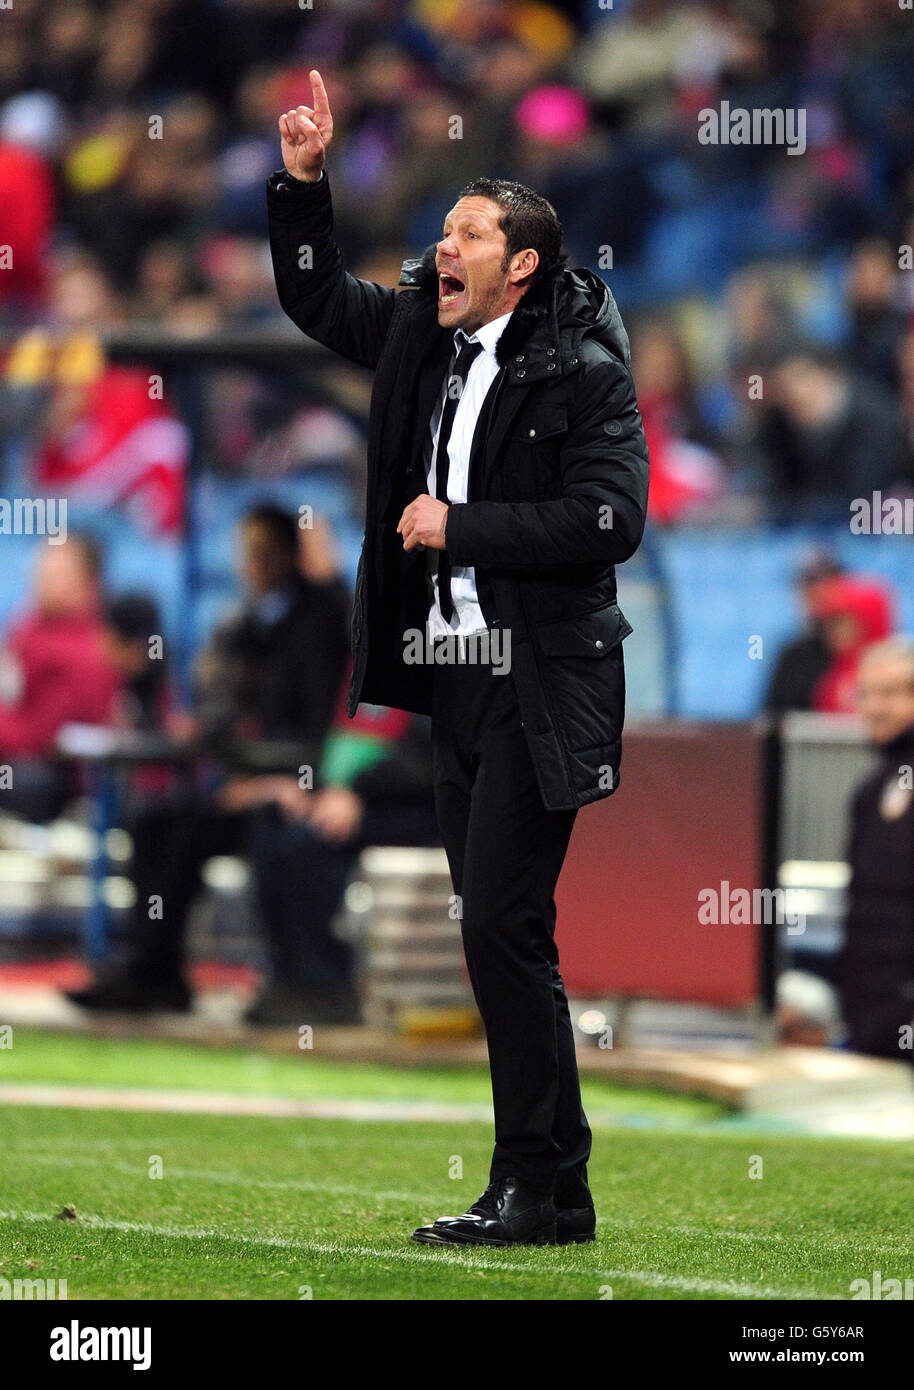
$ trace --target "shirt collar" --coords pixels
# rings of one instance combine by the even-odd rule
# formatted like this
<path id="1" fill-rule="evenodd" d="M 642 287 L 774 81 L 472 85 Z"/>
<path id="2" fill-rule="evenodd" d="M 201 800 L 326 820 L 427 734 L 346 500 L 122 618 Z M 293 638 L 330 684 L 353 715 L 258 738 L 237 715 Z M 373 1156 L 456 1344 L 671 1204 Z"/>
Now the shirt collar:
<path id="1" fill-rule="evenodd" d="M 458 353 L 464 342 L 479 342 L 485 350 L 494 356 L 497 344 L 513 312 L 509 312 L 483 325 L 471 336 L 466 335 L 462 329 L 457 329 L 454 336 Z"/>

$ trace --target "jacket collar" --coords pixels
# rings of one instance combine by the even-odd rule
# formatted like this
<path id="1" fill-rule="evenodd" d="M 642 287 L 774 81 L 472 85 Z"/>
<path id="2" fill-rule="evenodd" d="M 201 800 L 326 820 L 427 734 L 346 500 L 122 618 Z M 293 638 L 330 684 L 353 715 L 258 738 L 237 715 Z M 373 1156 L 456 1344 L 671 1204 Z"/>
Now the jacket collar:
<path id="1" fill-rule="evenodd" d="M 472 335 L 466 335 L 463 329 L 456 330 L 455 339 L 458 343 L 475 340 L 479 342 L 484 350 L 498 359 L 498 344 L 510 320 L 512 310 L 508 313 L 483 325 Z"/>

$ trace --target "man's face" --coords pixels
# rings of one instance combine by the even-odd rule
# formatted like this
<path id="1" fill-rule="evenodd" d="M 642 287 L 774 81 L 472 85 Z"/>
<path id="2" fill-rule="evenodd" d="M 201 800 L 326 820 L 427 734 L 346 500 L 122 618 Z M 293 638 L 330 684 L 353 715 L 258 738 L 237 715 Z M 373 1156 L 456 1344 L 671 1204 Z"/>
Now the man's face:
<path id="1" fill-rule="evenodd" d="M 887 744 L 914 724 L 914 682 L 910 665 L 903 657 L 887 657 L 864 664 L 861 670 L 858 685 L 858 709 L 866 725 L 871 740 L 877 744 Z"/>
<path id="2" fill-rule="evenodd" d="M 849 651 L 859 645 L 864 635 L 862 626 L 858 618 L 852 613 L 836 613 L 825 618 L 822 625 L 825 643 L 833 653 L 840 654 Z"/>
<path id="3" fill-rule="evenodd" d="M 49 546 L 42 550 L 35 579 L 35 591 L 37 606 L 46 617 L 61 617 L 82 612 L 91 608 L 96 598 L 97 586 L 87 567 L 83 552 L 75 541 L 56 546 Z"/>
<path id="4" fill-rule="evenodd" d="M 538 259 L 535 251 L 520 252 L 505 266 L 506 236 L 499 226 L 501 209 L 488 198 L 475 195 L 460 199 L 445 219 L 443 236 L 437 247 L 436 264 L 439 276 L 438 323 L 454 331 L 458 327 L 471 335 L 482 325 L 512 310 L 520 297 L 515 283 L 535 269 Z"/>
<path id="5" fill-rule="evenodd" d="M 294 561 L 277 541 L 270 527 L 258 521 L 250 521 L 242 524 L 239 535 L 240 542 L 238 564 L 241 579 L 247 591 L 258 597 L 265 595 L 286 580 L 294 568 Z"/>

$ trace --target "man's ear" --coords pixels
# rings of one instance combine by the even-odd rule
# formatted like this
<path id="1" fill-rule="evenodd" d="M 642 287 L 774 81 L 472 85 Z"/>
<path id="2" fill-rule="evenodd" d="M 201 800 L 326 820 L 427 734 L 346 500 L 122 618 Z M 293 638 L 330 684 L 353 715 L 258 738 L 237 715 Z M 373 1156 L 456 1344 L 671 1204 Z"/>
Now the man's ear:
<path id="1" fill-rule="evenodd" d="M 529 281 L 539 264 L 539 256 L 535 249 L 528 248 L 515 254 L 511 259 L 509 269 L 509 280 L 514 286 L 522 281 Z"/>

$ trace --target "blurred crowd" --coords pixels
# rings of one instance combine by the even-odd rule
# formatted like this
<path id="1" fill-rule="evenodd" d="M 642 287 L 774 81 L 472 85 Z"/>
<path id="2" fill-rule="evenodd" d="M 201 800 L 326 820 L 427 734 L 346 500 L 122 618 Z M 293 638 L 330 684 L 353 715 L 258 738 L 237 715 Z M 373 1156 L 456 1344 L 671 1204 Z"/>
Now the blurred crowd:
<path id="1" fill-rule="evenodd" d="M 914 131 L 909 116 L 914 24 L 896 0 L 643 0 L 552 5 L 536 0 L 329 0 L 308 8 L 277 0 L 21 0 L 0 14 L 0 208 L 14 263 L 0 275 L 0 322 L 7 343 L 39 327 L 74 333 L 156 325 L 174 335 L 210 337 L 233 327 L 280 322 L 265 238 L 264 180 L 279 162 L 276 116 L 308 96 L 307 69 L 318 64 L 328 85 L 336 127 L 331 173 L 339 239 L 349 266 L 365 276 L 396 284 L 401 259 L 433 240 L 461 182 L 482 172 L 517 177 L 553 198 L 563 218 L 569 257 L 607 276 L 633 332 L 635 373 L 652 452 L 653 522 L 843 510 L 861 491 L 909 489 L 914 472 L 914 271 L 901 253 L 914 242 Z M 805 151 L 795 158 L 781 145 L 702 144 L 698 114 L 725 101 L 738 108 L 802 109 L 806 114 Z M 263 429 L 261 392 L 250 391 L 223 425 L 215 461 L 249 460 Z M 58 412 L 42 423 L 42 444 L 56 450 L 57 473 L 43 456 L 35 468 L 40 482 L 83 475 Z M 180 501 L 175 484 L 186 451 L 176 434 L 157 445 L 156 466 L 172 486 L 155 500 L 165 528 Z M 63 389 L 30 337 L 5 380 Z M 71 402 L 69 421 L 93 419 L 94 401 Z M 300 430 L 291 447 L 309 448 Z"/>
<path id="2" fill-rule="evenodd" d="M 401 712 L 363 704 L 351 722 L 344 712 L 349 673 L 349 592 L 338 571 L 331 533 L 322 521 L 301 529 L 299 518 L 266 501 L 248 509 L 237 528 L 238 602 L 196 656 L 190 700 L 180 699 L 155 602 L 143 592 L 110 593 L 105 582 L 104 557 L 96 542 L 81 533 L 37 548 L 32 599 L 5 635 L 0 660 L 0 817 L 41 825 L 104 797 L 112 823 L 129 833 L 134 904 L 89 985 L 69 995 L 89 1011 L 185 1011 L 193 1005 L 187 946 L 191 910 L 201 887 L 201 871 L 212 856 L 240 854 L 251 864 L 256 920 L 264 934 L 268 964 L 247 1021 L 267 1026 L 312 1021 L 357 1022 L 361 1014 L 352 949 L 332 930 L 358 852 L 370 844 L 437 844 L 427 721 Z M 78 743 L 78 725 L 109 733 L 89 750 Z"/>
<path id="3" fill-rule="evenodd" d="M 58 0 L 19 0 L 0 11 L 0 466 L 3 488 L 94 501 L 167 535 L 181 529 L 193 431 L 205 437 L 206 462 L 220 476 L 270 478 L 324 461 L 357 482 L 363 465 L 364 389 L 223 363 L 208 370 L 195 420 L 169 390 L 149 390 L 160 365 L 152 352 L 128 364 L 105 353 L 105 338 L 141 335 L 212 344 L 263 329 L 289 336 L 277 301 L 266 235 L 264 182 L 280 162 L 277 115 L 309 98 L 308 69 L 321 68 L 335 117 L 334 151 L 328 167 L 343 258 L 358 275 L 396 285 L 402 260 L 434 241 L 462 183 L 482 173 L 517 178 L 552 198 L 563 220 L 569 260 L 591 267 L 613 287 L 632 337 L 633 369 L 651 453 L 651 524 L 847 519 L 853 498 L 914 493 L 914 16 L 896 0 L 436 0 Z M 345 720 L 347 598 L 329 537 L 266 503 L 247 512 L 237 532 L 241 605 L 198 654 L 192 701 L 179 706 L 166 660 L 149 654 L 161 620 L 149 593 L 108 593 L 100 548 L 84 535 L 41 547 L 31 608 L 7 632 L 0 670 L 0 758 L 14 770 L 0 810 L 48 821 L 80 790 L 78 766 L 54 753 L 59 730 L 73 721 L 161 734 L 193 755 L 134 767 L 121 813 L 134 843 L 135 908 L 124 951 L 77 996 L 84 1008 L 188 1007 L 185 931 L 202 864 L 216 852 L 249 856 L 271 962 L 252 1020 L 357 1017 L 351 953 L 330 931 L 353 859 L 363 845 L 394 836 L 409 844 L 434 839 L 423 722 L 371 707 Z M 807 627 L 781 654 L 765 697 L 766 709 L 847 713 L 862 706 L 874 742 L 890 761 L 910 753 L 914 682 L 909 648 L 892 645 L 896 604 L 883 585 L 821 552 L 796 576 Z M 901 1012 L 892 979 L 912 979 L 908 906 L 880 934 L 871 927 L 885 900 L 910 902 L 911 877 L 891 878 L 914 802 L 897 795 L 885 814 L 886 767 L 856 804 L 850 976 L 871 970 L 888 1001 L 875 1028 L 858 1010 L 857 1045 L 891 1056 L 885 1021 Z M 805 112 L 805 149 L 699 141 L 700 112 L 729 105 Z M 286 744 L 275 766 L 249 767 L 244 745 Z M 874 942 L 878 961 L 852 955 L 859 940 Z"/>

